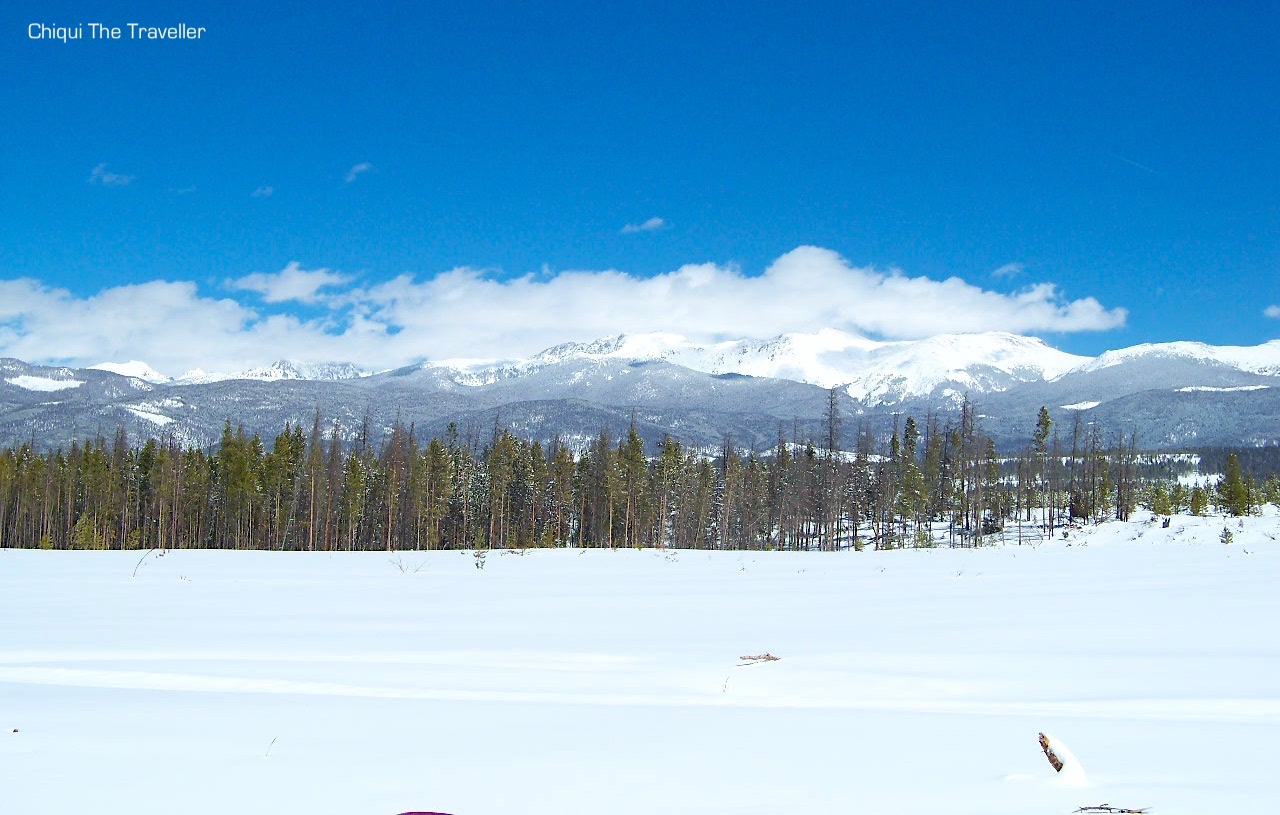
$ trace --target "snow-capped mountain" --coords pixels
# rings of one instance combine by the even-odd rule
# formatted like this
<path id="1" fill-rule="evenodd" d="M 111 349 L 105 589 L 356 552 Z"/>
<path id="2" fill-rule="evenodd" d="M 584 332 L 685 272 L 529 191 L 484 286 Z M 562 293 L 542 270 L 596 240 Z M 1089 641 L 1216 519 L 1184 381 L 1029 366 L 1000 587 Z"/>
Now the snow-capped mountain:
<path id="1" fill-rule="evenodd" d="M 864 425 L 877 434 L 892 427 L 894 414 L 935 415 L 944 425 L 964 397 L 978 404 L 985 430 L 1002 444 L 1025 444 L 1040 406 L 1048 407 L 1059 427 L 1070 428 L 1077 419 L 1116 431 L 1137 432 L 1145 445 L 1280 444 L 1280 340 L 1253 347 L 1219 347 L 1186 342 L 1133 346 L 1092 358 L 1067 354 L 1035 338 L 997 332 L 887 342 L 833 329 L 758 339 L 700 342 L 672 333 L 623 334 L 588 342 L 563 343 L 521 360 L 450 359 L 368 375 L 351 363 L 311 364 L 285 361 L 233 374 L 189 373 L 172 380 L 139 361 L 75 368 L 32 365 L 13 359 L 0 359 L 0 443 L 31 440 L 58 447 L 124 426 L 132 439 L 162 434 L 201 445 L 215 444 L 227 419 L 262 434 L 274 434 L 287 423 L 311 427 L 317 414 L 354 438 L 368 419 L 375 432 L 401 420 L 425 435 L 444 433 L 450 424 L 473 438 L 499 424 L 529 438 L 592 439 L 606 426 L 618 431 L 634 421 L 648 444 L 669 434 L 693 445 L 716 447 L 727 435 L 744 447 L 762 449 L 775 445 L 781 428 L 793 440 L 820 432 L 828 404 L 828 389 L 834 388 L 849 431 Z"/>
<path id="2" fill-rule="evenodd" d="M 1171 360 L 1175 359 L 1203 363 L 1218 364 L 1246 372 L 1270 376 L 1280 376 L 1280 340 L 1273 340 L 1257 346 L 1214 346 L 1202 343 L 1184 341 L 1154 344 L 1143 344 L 1107 352 L 1078 366 L 1079 371 L 1094 371 L 1134 361 Z"/>
<path id="3" fill-rule="evenodd" d="M 788 333 L 766 340 L 744 339 L 708 344 L 696 343 L 681 335 L 668 333 L 624 334 L 587 343 L 566 343 L 541 352 L 529 361 L 528 365 L 543 365 L 576 360 L 620 359 L 625 360 L 662 360 L 691 369 L 713 374 L 733 373 L 749 376 L 787 379 L 832 388 L 850 382 L 849 372 L 864 367 L 871 353 L 886 345 L 853 333 L 832 329 L 825 329 L 811 334 Z"/>
<path id="4" fill-rule="evenodd" d="M 791 380 L 826 388 L 841 387 L 855 400 L 873 405 L 890 404 L 947 390 L 953 395 L 1000 392 L 1017 383 L 1050 380 L 1092 360 L 1056 350 L 1039 339 L 1000 332 L 938 336 L 918 341 L 880 342 L 845 331 L 826 329 L 813 333 L 787 333 L 768 340 L 741 340 L 699 345 L 682 335 L 666 333 L 623 334 L 590 342 L 557 345 L 523 361 L 494 363 L 447 361 L 424 366 L 449 373 L 457 384 L 476 386 L 528 375 L 551 365 L 580 362 L 660 360 L 710 374 L 733 374 Z"/>
<path id="5" fill-rule="evenodd" d="M 810 333 L 787 333 L 767 340 L 745 339 L 701 344 L 679 334 L 660 332 L 616 335 L 592 341 L 561 343 L 522 360 L 450 359 L 422 363 L 414 368 L 429 372 L 437 382 L 471 388 L 528 377 L 551 366 L 613 362 L 659 361 L 714 375 L 732 374 L 788 380 L 826 388 L 839 387 L 856 401 L 869 405 L 891 405 L 915 398 L 938 396 L 955 400 L 964 395 L 1000 393 L 1023 383 L 1040 383 L 1132 365 L 1148 368 L 1187 363 L 1194 369 L 1207 365 L 1258 376 L 1280 376 L 1280 339 L 1254 347 L 1216 346 L 1192 342 L 1145 344 L 1106 352 L 1095 358 L 1065 353 L 1036 338 L 1001 332 L 939 335 L 921 340 L 879 341 L 834 328 Z M 282 360 L 267 366 L 231 373 L 210 373 L 197 369 L 172 380 L 142 362 L 104 363 L 92 367 L 155 384 L 203 384 L 231 380 L 279 381 L 284 380 L 333 381 L 370 377 L 369 373 L 350 363 L 310 363 Z M 1223 387 L 1222 382 L 1184 383 L 1180 386 Z"/>
<path id="6" fill-rule="evenodd" d="M 369 373 L 350 363 L 343 362 L 309 363 L 287 360 L 280 360 L 267 366 L 249 369 L 234 373 L 210 373 L 200 369 L 194 369 L 183 374 L 175 382 L 182 384 L 203 384 L 231 380 L 247 380 L 270 381 L 293 380 L 328 381 L 353 379 L 369 376 Z"/>
<path id="7" fill-rule="evenodd" d="M 1066 353 L 1037 338 L 1002 332 L 939 335 L 921 340 L 882 342 L 840 330 L 826 329 L 812 333 L 790 333 L 766 340 L 748 339 L 705 344 L 671 333 L 623 334 L 590 342 L 559 344 L 525 360 L 492 363 L 472 360 L 426 363 L 424 367 L 450 373 L 458 384 L 477 386 L 529 375 L 548 366 L 583 362 L 659 360 L 697 371 L 791 380 L 825 388 L 840 387 L 854 400 L 869 405 L 891 405 L 915 398 L 940 396 L 954 400 L 963 396 L 1000 393 L 1022 384 L 1051 382 L 1115 368 L 1125 368 L 1124 376 L 1145 387 L 1159 388 L 1159 381 L 1143 381 L 1142 371 L 1177 363 L 1182 377 L 1204 377 L 1209 366 L 1254 376 L 1280 376 L 1280 340 L 1253 347 L 1217 346 L 1187 342 L 1140 345 L 1108 352 L 1096 358 Z M 1203 386 L 1222 387 L 1215 377 Z"/>
<path id="8" fill-rule="evenodd" d="M 872 404 L 894 404 L 910 398 L 938 394 L 956 401 L 966 395 L 1004 392 L 1017 384 L 1052 380 L 1089 361 L 1088 357 L 1072 355 L 1053 348 L 1039 339 L 1000 332 L 978 334 L 941 335 L 922 340 L 885 344 L 871 353 L 868 367 L 856 373 L 846 390 L 856 400 Z"/>
<path id="9" fill-rule="evenodd" d="M 122 363 L 104 362 L 89 367 L 93 370 L 101 370 L 155 384 L 166 384 L 172 381 L 171 378 L 157 371 L 145 362 L 134 360 Z"/>
<path id="10" fill-rule="evenodd" d="M 662 332 L 617 335 L 588 342 L 570 342 L 551 347 L 525 360 L 490 362 L 470 360 L 448 360 L 423 366 L 450 373 L 458 384 L 482 385 L 505 379 L 527 376 L 547 367 L 578 363 L 662 361 L 700 372 L 784 379 L 832 388 L 849 381 L 846 372 L 862 366 L 868 352 L 884 344 L 847 332 L 828 329 L 811 334 L 784 334 L 769 340 L 746 339 L 707 344 L 694 342 L 682 335 Z"/>

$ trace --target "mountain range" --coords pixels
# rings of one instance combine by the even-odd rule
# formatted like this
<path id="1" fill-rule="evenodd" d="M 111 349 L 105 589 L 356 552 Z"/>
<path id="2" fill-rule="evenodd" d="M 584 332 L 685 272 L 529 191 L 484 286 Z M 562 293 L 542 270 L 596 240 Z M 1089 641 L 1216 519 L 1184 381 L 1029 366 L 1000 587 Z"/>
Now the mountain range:
<path id="1" fill-rule="evenodd" d="M 650 446 L 669 434 L 690 445 L 713 447 L 729 435 L 740 448 L 771 448 L 781 433 L 791 438 L 821 435 L 832 388 L 838 397 L 846 445 L 861 424 L 881 433 L 903 414 L 952 421 L 965 398 L 976 406 L 985 431 L 1002 446 L 1026 444 L 1040 407 L 1048 407 L 1060 430 L 1069 434 L 1076 420 L 1098 424 L 1109 437 L 1137 432 L 1140 445 L 1153 448 L 1280 444 L 1280 340 L 1253 347 L 1213 346 L 1190 342 L 1139 345 L 1089 357 L 1064 353 L 1039 339 L 1000 332 L 942 335 L 920 340 L 884 342 L 835 329 L 703 344 L 669 333 L 619 335 L 590 342 L 561 344 L 521 360 L 436 360 L 388 371 L 368 372 L 353 364 L 281 362 L 233 374 L 191 371 L 173 379 L 138 361 L 101 363 L 85 369 L 34 365 L 12 359 L 0 360 L 0 443 L 30 441 L 45 449 L 100 435 L 110 438 L 121 425 L 133 439 L 171 436 L 185 444 L 214 445 L 227 421 L 270 437 L 289 422 L 310 428 L 318 411 L 327 434 L 335 421 L 343 437 L 383 433 L 397 421 L 414 424 L 423 437 L 443 433 L 452 422 L 460 435 L 483 441 L 498 425 L 526 438 L 559 439 L 579 447 L 608 427 L 615 436 L 633 421 Z"/>

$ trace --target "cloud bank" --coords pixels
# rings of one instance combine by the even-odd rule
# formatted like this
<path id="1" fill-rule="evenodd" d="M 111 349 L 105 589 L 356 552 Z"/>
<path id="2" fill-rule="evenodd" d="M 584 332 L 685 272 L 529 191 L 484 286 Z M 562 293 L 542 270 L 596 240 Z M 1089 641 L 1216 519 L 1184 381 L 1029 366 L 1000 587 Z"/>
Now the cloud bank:
<path id="1" fill-rule="evenodd" d="M 567 271 L 548 278 L 534 275 L 503 279 L 477 269 L 459 268 L 422 280 L 406 274 L 374 285 L 355 286 L 349 276 L 326 269 L 306 270 L 291 262 L 281 272 L 251 274 L 226 282 L 227 290 L 251 293 L 250 300 L 202 295 L 193 281 L 160 281 L 110 288 L 84 298 L 30 279 L 0 281 L 0 354 L 35 362 L 82 364 L 139 359 L 172 376 L 192 368 L 235 371 L 285 358 L 306 361 L 350 361 L 369 368 L 389 368 L 426 359 L 521 357 L 565 341 L 593 339 L 622 332 L 668 331 L 699 340 L 756 337 L 831 327 L 888 338 L 918 338 L 943 333 L 1000 330 L 1022 333 L 1097 331 L 1123 325 L 1125 309 L 1107 308 L 1091 297 L 1066 301 L 1052 283 L 1040 283 L 1011 294 L 988 291 L 957 278 L 938 280 L 852 266 L 832 250 L 802 246 L 780 257 L 763 274 L 750 276 L 731 266 L 696 264 L 645 279 L 618 271 Z M 295 303 L 324 307 L 322 317 L 266 312 L 254 299 L 283 308 Z"/>

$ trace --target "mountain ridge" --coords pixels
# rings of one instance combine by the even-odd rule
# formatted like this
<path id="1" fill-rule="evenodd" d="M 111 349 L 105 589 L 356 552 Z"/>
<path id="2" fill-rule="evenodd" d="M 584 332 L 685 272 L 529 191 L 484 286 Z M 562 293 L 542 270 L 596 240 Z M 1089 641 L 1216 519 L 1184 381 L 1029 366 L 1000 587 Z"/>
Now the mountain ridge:
<path id="1" fill-rule="evenodd" d="M 1253 346 L 1217 346 L 1191 341 L 1148 343 L 1111 350 L 1094 357 L 1065 353 L 1036 337 L 1003 332 L 941 334 L 922 339 L 883 341 L 829 327 L 812 333 L 784 333 L 771 338 L 696 342 L 681 334 L 666 332 L 619 334 L 583 342 L 562 342 L 526 358 L 429 360 L 407 368 L 434 371 L 463 387 L 476 387 L 531 374 L 547 366 L 571 361 L 658 360 L 712 374 L 730 374 L 791 380 L 826 388 L 841 387 L 857 401 L 888 405 L 949 388 L 957 394 L 998 392 L 1018 383 L 1057 380 L 1075 373 L 1097 371 L 1135 361 L 1177 359 L 1219 364 L 1247 373 L 1280 377 L 1280 339 Z M 284 360 L 234 373 L 210 373 L 197 369 L 172 379 L 137 360 L 124 363 L 104 362 L 90 367 L 140 379 L 153 384 L 200 384 L 229 380 L 339 380 L 365 378 L 375 374 L 350 362 L 308 362 Z"/>
<path id="2" fill-rule="evenodd" d="M 1280 339 L 1256 346 L 1219 346 L 1181 341 L 1139 345 L 1105 352 L 1097 357 L 1069 354 L 1051 346 L 1039 338 L 1003 332 L 944 334 L 918 340 L 879 341 L 833 328 L 807 334 L 787 333 L 766 340 L 746 339 L 701 344 L 674 333 L 619 334 L 590 341 L 561 343 L 521 361 L 445 360 L 423 362 L 420 367 L 452 376 L 457 385 L 478 386 L 530 374 L 543 367 L 572 360 L 660 360 L 712 374 L 728 373 L 793 380 L 826 388 L 840 387 L 857 401 L 878 404 L 895 404 L 950 388 L 952 399 L 962 399 L 965 393 L 995 393 L 1021 383 L 1059 380 L 1073 373 L 1095 371 L 1136 360 L 1169 358 L 1221 364 L 1246 373 L 1280 377 Z"/>
<path id="3" fill-rule="evenodd" d="M 142 362 L 107 363 L 85 368 L 33 365 L 14 359 L 0 360 L 0 441 L 59 446 L 123 426 L 132 436 L 169 435 L 199 445 L 215 444 L 227 419 L 268 435 L 288 424 L 311 426 L 317 413 L 347 438 L 356 438 L 367 416 L 376 431 L 403 420 L 425 433 L 444 433 L 451 421 L 475 435 L 484 427 L 509 424 L 545 438 L 593 438 L 604 426 L 623 427 L 634 415 L 648 443 L 656 444 L 666 432 L 695 445 L 715 446 L 727 436 L 748 448 L 773 446 L 782 431 L 797 438 L 820 433 L 833 387 L 849 434 L 862 425 L 876 434 L 888 431 L 898 415 L 937 416 L 944 425 L 966 399 L 979 405 L 986 432 L 1004 443 L 1023 444 L 1042 405 L 1048 407 L 1060 427 L 1071 427 L 1076 419 L 1138 434 L 1155 446 L 1280 443 L 1280 340 L 1249 347 L 1180 343 L 1146 344 L 1091 357 L 1067 354 L 1036 338 L 1004 333 L 940 335 L 922 340 L 885 342 L 830 329 L 808 334 L 785 334 L 766 340 L 725 340 L 700 344 L 674 333 L 620 334 L 585 343 L 561 343 L 523 360 L 435 360 L 372 374 L 350 363 L 310 364 L 284 361 L 232 375 L 198 374 L 169 381 Z"/>

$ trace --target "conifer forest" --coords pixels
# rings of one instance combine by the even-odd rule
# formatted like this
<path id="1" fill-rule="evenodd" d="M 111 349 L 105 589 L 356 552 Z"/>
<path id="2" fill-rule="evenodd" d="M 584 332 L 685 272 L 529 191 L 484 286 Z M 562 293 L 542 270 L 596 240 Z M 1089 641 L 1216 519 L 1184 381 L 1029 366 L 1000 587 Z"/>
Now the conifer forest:
<path id="1" fill-rule="evenodd" d="M 564 442 L 525 441 L 496 425 L 482 433 L 450 426 L 443 438 L 419 439 L 411 426 L 397 424 L 375 441 L 368 425 L 345 441 L 339 427 L 317 415 L 309 428 L 287 424 L 270 443 L 227 422 L 219 444 L 209 452 L 165 439 L 98 438 L 48 452 L 17 444 L 0 452 L 0 534 L 6 547 L 92 549 L 206 548 L 327 551 L 348 550 L 505 549 L 535 547 L 669 547 L 687 549 L 821 550 L 975 545 L 1032 534 L 1052 537 L 1059 527 L 1128 516 L 1139 505 L 1157 514 L 1222 512 L 1242 516 L 1280 498 L 1276 475 L 1256 480 L 1232 453 L 1225 457 L 1220 480 L 1189 486 L 1176 478 L 1175 465 L 1186 456 L 1145 454 L 1136 438 L 1077 421 L 1062 429 L 1043 407 L 1023 449 L 1002 451 L 982 432 L 980 418 L 968 402 L 944 423 L 938 416 L 905 417 L 894 431 L 877 438 L 864 426 L 847 435 L 833 394 L 821 438 L 795 438 L 781 426 L 773 449 L 743 451 L 726 437 L 718 450 L 690 449 L 671 437 L 649 451 L 633 427 L 616 439 L 607 427 L 577 452 Z"/>

